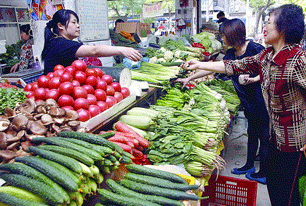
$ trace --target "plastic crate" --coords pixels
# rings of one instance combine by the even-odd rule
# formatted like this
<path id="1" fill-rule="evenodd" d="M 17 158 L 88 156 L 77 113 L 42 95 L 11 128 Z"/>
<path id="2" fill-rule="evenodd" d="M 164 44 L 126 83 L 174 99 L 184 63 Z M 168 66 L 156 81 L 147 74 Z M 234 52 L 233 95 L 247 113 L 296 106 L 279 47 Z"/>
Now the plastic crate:
<path id="1" fill-rule="evenodd" d="M 202 197 L 209 196 L 209 198 L 201 201 L 201 206 L 256 206 L 257 190 L 258 183 L 255 181 L 247 180 L 224 176 L 218 175 L 220 176 L 212 175 L 209 181 L 209 185 L 205 187 L 205 190 Z"/>

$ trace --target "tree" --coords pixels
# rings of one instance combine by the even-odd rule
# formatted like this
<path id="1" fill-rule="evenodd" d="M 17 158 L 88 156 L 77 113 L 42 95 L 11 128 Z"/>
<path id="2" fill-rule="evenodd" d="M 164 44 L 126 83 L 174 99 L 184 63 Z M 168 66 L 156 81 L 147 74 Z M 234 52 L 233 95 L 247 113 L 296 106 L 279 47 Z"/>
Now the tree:
<path id="1" fill-rule="evenodd" d="M 287 4 L 291 3 L 301 6 L 303 9 L 305 13 L 306 11 L 306 1 L 304 0 L 281 0 L 282 5 L 283 4 Z"/>
<path id="2" fill-rule="evenodd" d="M 140 14 L 142 11 L 142 5 L 144 1 L 145 0 L 119 0 L 115 1 L 107 1 L 109 10 L 114 12 L 115 14 L 115 16 L 117 16 L 125 21 L 127 21 L 128 16 L 135 15 L 140 15 Z M 113 15 L 108 15 L 111 16 Z"/>

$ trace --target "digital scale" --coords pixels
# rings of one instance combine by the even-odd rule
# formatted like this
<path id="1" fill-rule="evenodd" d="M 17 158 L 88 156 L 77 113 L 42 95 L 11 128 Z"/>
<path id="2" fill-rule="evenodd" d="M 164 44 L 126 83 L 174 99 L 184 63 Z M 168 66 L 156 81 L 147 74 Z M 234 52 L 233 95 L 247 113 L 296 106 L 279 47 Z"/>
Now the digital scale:
<path id="1" fill-rule="evenodd" d="M 43 76 L 43 70 L 34 70 L 32 69 L 28 70 L 5 74 L 1 75 L 1 80 L 3 79 L 9 82 L 9 83 L 20 87 L 20 84 L 23 88 L 26 84 L 36 81 L 42 74 Z"/>

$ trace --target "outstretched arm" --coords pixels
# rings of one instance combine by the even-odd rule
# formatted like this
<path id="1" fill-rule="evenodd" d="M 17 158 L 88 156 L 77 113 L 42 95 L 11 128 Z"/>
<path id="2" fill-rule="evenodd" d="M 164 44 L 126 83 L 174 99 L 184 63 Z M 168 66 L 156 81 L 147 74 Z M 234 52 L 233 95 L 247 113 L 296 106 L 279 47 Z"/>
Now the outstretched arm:
<path id="1" fill-rule="evenodd" d="M 187 70 L 192 70 L 199 69 L 208 71 L 213 72 L 222 73 L 226 73 L 225 68 L 224 62 L 223 61 L 209 62 L 200 62 L 196 60 L 190 60 L 186 62 L 182 65 L 182 69 L 183 68 Z"/>

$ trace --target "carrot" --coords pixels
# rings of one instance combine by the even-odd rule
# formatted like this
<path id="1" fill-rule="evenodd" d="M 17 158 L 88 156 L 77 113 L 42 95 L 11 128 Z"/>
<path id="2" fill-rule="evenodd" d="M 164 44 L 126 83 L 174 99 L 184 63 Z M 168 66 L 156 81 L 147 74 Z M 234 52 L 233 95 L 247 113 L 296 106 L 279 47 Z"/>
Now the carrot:
<path id="1" fill-rule="evenodd" d="M 110 141 L 114 141 L 123 143 L 128 144 L 126 143 L 130 140 L 125 137 L 115 134 L 115 135 L 107 139 Z"/>
<path id="2" fill-rule="evenodd" d="M 135 147 L 133 142 L 129 141 L 128 140 L 127 145 L 128 145 L 132 147 L 133 149 Z"/>
<path id="3" fill-rule="evenodd" d="M 135 148 L 141 151 L 144 151 L 144 147 L 143 147 L 140 145 L 139 145 Z"/>
<path id="4" fill-rule="evenodd" d="M 136 139 L 138 140 L 140 145 L 145 148 L 148 148 L 149 146 L 149 142 L 145 138 L 141 136 L 132 129 L 126 125 L 126 124 L 121 121 L 119 121 L 115 123 L 114 128 L 118 131 L 126 133 L 134 134 Z"/>
<path id="5" fill-rule="evenodd" d="M 134 148 L 132 148 L 132 155 L 137 158 L 142 158 L 144 156 L 142 152 Z"/>
<path id="6" fill-rule="evenodd" d="M 133 148 L 129 146 L 129 145 L 114 141 L 110 141 L 118 145 L 125 151 L 131 153 L 132 149 Z"/>

